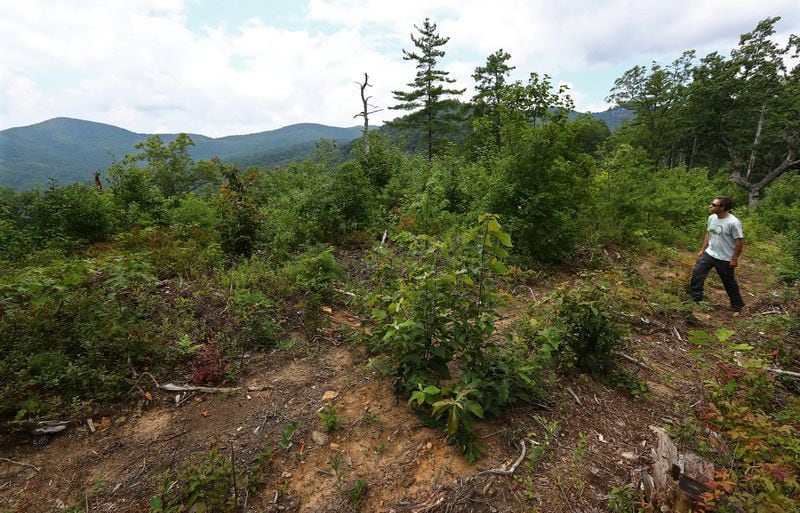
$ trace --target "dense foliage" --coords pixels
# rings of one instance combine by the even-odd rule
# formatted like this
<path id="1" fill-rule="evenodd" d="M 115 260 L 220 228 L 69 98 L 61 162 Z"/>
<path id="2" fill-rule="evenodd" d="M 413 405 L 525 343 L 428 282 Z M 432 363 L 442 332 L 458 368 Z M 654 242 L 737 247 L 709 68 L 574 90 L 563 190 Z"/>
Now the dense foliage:
<path id="1" fill-rule="evenodd" d="M 634 395 L 645 390 L 631 378 L 612 373 L 614 353 L 622 347 L 623 332 L 612 300 L 600 288 L 561 294 L 558 306 L 527 326 L 497 328 L 510 263 L 516 273 L 556 266 L 572 270 L 591 265 L 593 255 L 620 248 L 652 252 L 696 249 L 702 238 L 709 199 L 721 193 L 733 196 L 747 233 L 782 245 L 781 274 L 789 285 L 800 280 L 800 188 L 797 172 L 797 68 L 787 69 L 777 61 L 798 46 L 794 35 L 784 49 L 768 41 L 776 20 L 765 20 L 728 59 L 712 53 L 695 66 L 691 52 L 667 66 L 635 67 L 618 80 L 611 97 L 635 113 L 634 121 L 612 134 L 604 123 L 586 117 L 568 118 L 573 104 L 565 87 L 555 89 L 548 75 L 531 72 L 529 82 L 509 82 L 511 55 L 499 49 L 475 70 L 476 95 L 468 106 L 445 98 L 459 91 L 437 66 L 447 40 L 436 33 L 436 25 L 427 19 L 406 58 L 418 62 L 417 78 L 397 98 L 411 114 L 395 123 L 393 135 L 422 137 L 421 153 L 408 153 L 386 133 L 373 130 L 354 143 L 345 161 L 333 141 L 319 140 L 310 159 L 280 167 L 238 167 L 215 159 L 195 161 L 188 152 L 195 142 L 184 133 L 166 143 L 154 135 L 104 172 L 105 189 L 78 184 L 28 191 L 0 190 L 0 418 L 10 427 L 53 416 L 76 416 L 96 403 L 127 396 L 145 379 L 181 374 L 195 383 L 212 384 L 235 381 L 247 351 L 277 347 L 301 332 L 313 344 L 321 330 L 321 307 L 341 299 L 343 284 L 364 293 L 351 304 L 371 318 L 369 329 L 353 337 L 369 344 L 375 368 L 395 378 L 395 390 L 472 460 L 481 452 L 473 424 L 520 402 L 545 401 L 549 375 L 575 370 L 608 380 L 621 379 Z M 747 509 L 753 496 L 762 493 L 791 506 L 797 482 L 780 477 L 798 468 L 796 458 L 776 456 L 776 463 L 765 462 L 774 446 L 797 452 L 796 442 L 760 438 L 775 425 L 789 433 L 770 404 L 758 404 L 723 377 L 712 383 L 705 422 L 731 438 L 747 440 L 743 455 L 756 461 L 756 475 L 767 484 L 744 486 L 745 465 L 731 466 L 707 499 L 719 505 L 727 485 L 736 489 L 731 500 Z M 207 467 L 185 471 L 182 480 L 203 483 L 203 492 L 225 504 L 227 489 L 216 490 L 206 473 L 230 473 L 216 453 Z M 156 512 L 194 500 L 190 487 L 162 491 Z M 743 154 L 751 153 L 753 166 L 741 169 Z M 770 489 L 769 473 L 781 482 L 778 491 Z M 763 124 L 754 149 L 746 144 Z M 669 299 L 678 305 L 683 298 L 673 290 Z M 321 413 L 336 421 L 336 410 Z M 760 111 L 754 122 L 745 112 Z"/>

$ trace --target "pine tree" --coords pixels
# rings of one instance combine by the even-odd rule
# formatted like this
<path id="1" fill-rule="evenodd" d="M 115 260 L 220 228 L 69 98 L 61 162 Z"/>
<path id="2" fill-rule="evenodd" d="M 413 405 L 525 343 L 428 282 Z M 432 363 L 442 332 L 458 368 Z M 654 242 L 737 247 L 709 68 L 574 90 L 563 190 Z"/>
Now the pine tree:
<path id="1" fill-rule="evenodd" d="M 516 67 L 507 65 L 507 61 L 511 58 L 510 54 L 500 49 L 488 57 L 486 65 L 477 67 L 472 76 L 476 83 L 475 87 L 476 93 L 473 97 L 473 104 L 476 116 L 484 116 L 491 121 L 496 144 L 499 148 L 501 142 L 500 128 L 501 124 L 500 107 L 504 97 L 507 86 L 507 79 L 510 73 Z"/>
<path id="2" fill-rule="evenodd" d="M 407 84 L 409 91 L 392 91 L 394 98 L 401 103 L 389 108 L 397 110 L 404 110 L 413 112 L 391 123 L 400 128 L 415 128 L 421 131 L 427 147 L 427 156 L 430 161 L 441 137 L 453 128 L 458 115 L 457 112 L 458 102 L 450 96 L 463 94 L 464 89 L 447 88 L 456 81 L 448 77 L 449 73 L 437 68 L 437 60 L 445 56 L 445 52 L 441 48 L 450 40 L 437 34 L 437 25 L 426 18 L 421 28 L 415 25 L 415 29 L 419 32 L 419 37 L 411 36 L 412 41 L 417 50 L 411 51 L 403 50 L 403 60 L 416 61 L 417 72 L 414 81 Z"/>

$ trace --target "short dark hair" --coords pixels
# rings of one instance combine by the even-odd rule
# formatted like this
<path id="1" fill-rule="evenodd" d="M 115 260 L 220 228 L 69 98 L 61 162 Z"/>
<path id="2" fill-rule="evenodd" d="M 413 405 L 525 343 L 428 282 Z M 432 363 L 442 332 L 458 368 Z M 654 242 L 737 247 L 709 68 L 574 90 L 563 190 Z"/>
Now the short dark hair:
<path id="1" fill-rule="evenodd" d="M 730 197 L 724 196 L 718 196 L 714 199 L 719 201 L 719 203 L 721 208 L 726 211 L 730 211 L 732 209 L 733 203 L 732 205 L 732 200 Z"/>

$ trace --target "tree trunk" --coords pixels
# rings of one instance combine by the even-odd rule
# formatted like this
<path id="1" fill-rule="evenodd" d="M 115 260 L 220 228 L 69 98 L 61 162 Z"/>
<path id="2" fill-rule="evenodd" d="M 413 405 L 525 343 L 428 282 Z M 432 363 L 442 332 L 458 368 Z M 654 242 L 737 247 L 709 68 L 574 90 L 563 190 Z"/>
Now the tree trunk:
<path id="1" fill-rule="evenodd" d="M 364 126 L 362 134 L 364 145 L 364 153 L 368 155 L 369 153 L 369 143 L 368 134 L 369 126 L 368 115 L 379 112 L 383 109 L 380 109 L 370 111 L 369 108 L 374 106 L 369 103 L 370 96 L 365 96 L 365 91 L 366 87 L 372 87 L 372 85 L 368 83 L 368 75 L 365 71 L 364 76 L 364 83 L 355 82 L 360 86 L 360 91 L 363 109 L 360 113 L 354 116 L 355 119 L 360 116 L 364 118 Z"/>
<path id="2" fill-rule="evenodd" d="M 758 202 L 761 191 L 786 172 L 792 169 L 800 167 L 800 161 L 797 157 L 800 140 L 800 134 L 784 134 L 787 148 L 787 155 L 783 162 L 769 172 L 758 182 L 751 182 L 751 176 L 756 159 L 756 148 L 759 143 L 766 113 L 766 107 L 762 107 L 750 157 L 746 167 L 744 163 L 737 153 L 732 142 L 722 135 L 723 144 L 727 150 L 731 160 L 733 168 L 730 179 L 736 184 L 748 191 L 748 209 L 754 209 Z"/>

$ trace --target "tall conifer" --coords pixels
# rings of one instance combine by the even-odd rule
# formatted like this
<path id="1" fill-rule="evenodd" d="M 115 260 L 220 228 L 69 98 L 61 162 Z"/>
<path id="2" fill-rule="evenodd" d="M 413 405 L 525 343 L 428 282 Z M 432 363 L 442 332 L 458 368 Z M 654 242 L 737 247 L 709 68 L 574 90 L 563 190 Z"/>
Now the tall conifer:
<path id="1" fill-rule="evenodd" d="M 416 50 L 412 51 L 403 50 L 403 59 L 417 62 L 417 72 L 414 81 L 407 84 L 409 91 L 392 91 L 393 96 L 399 103 L 390 109 L 412 111 L 408 115 L 391 123 L 400 128 L 413 128 L 420 129 L 427 147 L 427 156 L 430 161 L 442 137 L 453 128 L 458 116 L 458 101 L 449 97 L 462 94 L 464 89 L 447 88 L 456 81 L 448 77 L 449 73 L 437 68 L 437 61 L 446 54 L 442 48 L 450 39 L 437 35 L 437 25 L 426 18 L 421 28 L 415 25 L 415 29 L 419 32 L 419 38 L 411 34 L 411 38 Z"/>

